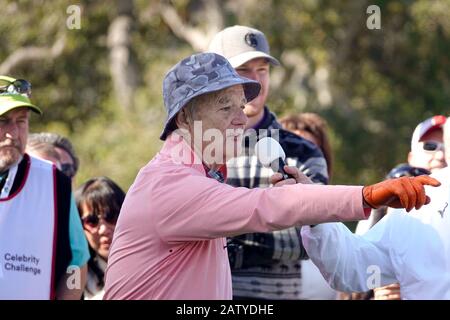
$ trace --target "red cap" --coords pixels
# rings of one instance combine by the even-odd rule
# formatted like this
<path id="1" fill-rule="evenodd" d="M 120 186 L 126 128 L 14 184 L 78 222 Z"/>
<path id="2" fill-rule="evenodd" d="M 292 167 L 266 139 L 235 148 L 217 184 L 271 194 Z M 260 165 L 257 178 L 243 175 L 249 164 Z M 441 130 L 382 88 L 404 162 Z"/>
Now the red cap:
<path id="1" fill-rule="evenodd" d="M 415 145 L 418 143 L 425 134 L 435 129 L 442 128 L 445 123 L 447 118 L 445 116 L 441 115 L 437 115 L 427 119 L 419 124 L 415 129 L 412 137 L 411 144 L 411 150 L 413 150 Z"/>

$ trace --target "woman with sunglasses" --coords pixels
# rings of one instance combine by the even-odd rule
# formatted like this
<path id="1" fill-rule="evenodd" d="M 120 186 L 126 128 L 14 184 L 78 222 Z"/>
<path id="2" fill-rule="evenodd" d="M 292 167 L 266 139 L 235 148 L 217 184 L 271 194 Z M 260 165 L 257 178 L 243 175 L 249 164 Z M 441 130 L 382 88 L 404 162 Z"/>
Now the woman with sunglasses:
<path id="1" fill-rule="evenodd" d="M 106 268 L 112 238 L 121 207 L 125 197 L 125 193 L 117 184 L 107 177 L 97 177 L 89 180 L 79 187 L 75 193 L 76 203 L 82 220 L 83 226 L 89 245 L 91 257 L 88 263 L 88 277 L 84 295 L 84 299 L 102 299 L 104 292 L 104 275 Z"/>

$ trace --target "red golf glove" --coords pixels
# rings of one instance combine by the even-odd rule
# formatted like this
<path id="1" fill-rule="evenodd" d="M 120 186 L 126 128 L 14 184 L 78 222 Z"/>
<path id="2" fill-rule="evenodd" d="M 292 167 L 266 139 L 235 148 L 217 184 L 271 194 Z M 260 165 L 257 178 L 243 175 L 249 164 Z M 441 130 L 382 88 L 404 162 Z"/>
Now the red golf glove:
<path id="1" fill-rule="evenodd" d="M 407 212 L 408 212 L 414 208 L 419 209 L 421 206 L 430 202 L 430 198 L 425 194 L 424 185 L 428 185 L 436 187 L 440 185 L 440 181 L 425 175 L 414 177 L 402 177 L 400 178 L 387 180 L 373 185 L 367 186 L 363 188 L 363 197 L 366 203 L 375 210 L 381 206 L 387 206 L 395 208 L 405 208 Z"/>

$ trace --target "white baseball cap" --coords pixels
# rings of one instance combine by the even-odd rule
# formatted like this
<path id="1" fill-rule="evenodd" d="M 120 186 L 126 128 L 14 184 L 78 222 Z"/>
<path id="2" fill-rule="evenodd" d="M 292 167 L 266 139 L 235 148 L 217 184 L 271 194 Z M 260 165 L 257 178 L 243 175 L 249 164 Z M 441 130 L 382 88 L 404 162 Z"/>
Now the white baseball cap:
<path id="1" fill-rule="evenodd" d="M 226 28 L 215 35 L 209 46 L 208 51 L 216 53 L 221 55 L 228 59 L 233 68 L 236 68 L 249 61 L 256 58 L 266 58 L 272 65 L 280 65 L 280 63 L 277 59 L 270 55 L 270 47 L 264 33 L 256 29 L 244 26 L 237 25 Z"/>

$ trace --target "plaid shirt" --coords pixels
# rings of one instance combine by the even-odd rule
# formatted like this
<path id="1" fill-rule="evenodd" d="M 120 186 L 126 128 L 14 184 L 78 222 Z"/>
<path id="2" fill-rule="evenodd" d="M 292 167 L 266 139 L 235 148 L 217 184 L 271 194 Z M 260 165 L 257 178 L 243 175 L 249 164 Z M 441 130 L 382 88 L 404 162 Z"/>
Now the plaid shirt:
<path id="1" fill-rule="evenodd" d="M 260 233 L 246 234 L 228 239 L 228 249 L 233 281 L 233 296 L 238 297 L 273 299 L 297 299 L 300 294 L 300 259 L 308 258 L 302 244 L 299 227 L 268 233 Z M 254 153 L 254 143 L 264 136 L 271 136 L 277 140 L 285 151 L 287 165 L 297 167 L 316 183 L 327 184 L 328 180 L 326 162 L 319 148 L 308 141 L 292 133 L 282 129 L 275 116 L 266 107 L 264 118 L 256 130 L 248 130 L 245 134 L 245 148 L 242 156 L 230 160 L 227 164 L 227 183 L 233 186 L 252 188 L 258 187 L 262 188 L 270 186 L 270 178 L 274 173 L 273 169 L 263 167 Z"/>

